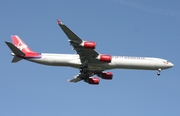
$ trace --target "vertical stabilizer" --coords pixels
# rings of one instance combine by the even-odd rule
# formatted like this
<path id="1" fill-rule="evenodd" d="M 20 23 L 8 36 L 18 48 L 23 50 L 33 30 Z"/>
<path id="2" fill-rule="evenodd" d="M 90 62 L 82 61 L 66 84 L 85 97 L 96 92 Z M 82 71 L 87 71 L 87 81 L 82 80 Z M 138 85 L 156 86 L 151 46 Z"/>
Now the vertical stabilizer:
<path id="1" fill-rule="evenodd" d="M 37 58 L 41 58 L 41 53 L 38 53 L 31 50 L 17 35 L 13 35 L 11 36 L 12 38 L 13 44 L 9 42 L 6 42 L 5 40 L 5 42 L 11 50 L 13 53 L 11 55 L 15 57 L 13 58 L 12 62 L 17 62 L 21 60 L 22 59 L 28 59 Z"/>
<path id="2" fill-rule="evenodd" d="M 21 38 L 16 35 L 12 35 L 11 37 L 12 37 L 13 44 L 24 53 L 28 53 L 26 52 L 32 53 L 33 52 L 34 54 L 34 51 L 33 51 L 20 39 Z"/>

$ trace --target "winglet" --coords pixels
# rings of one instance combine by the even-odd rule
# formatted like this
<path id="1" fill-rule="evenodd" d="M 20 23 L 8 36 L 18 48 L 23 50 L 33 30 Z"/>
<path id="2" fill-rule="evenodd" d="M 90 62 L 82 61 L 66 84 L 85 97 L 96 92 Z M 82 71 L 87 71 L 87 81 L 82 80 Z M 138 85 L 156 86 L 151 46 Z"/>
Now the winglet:
<path id="1" fill-rule="evenodd" d="M 58 19 L 57 18 L 58 25 L 63 25 L 63 23 Z"/>

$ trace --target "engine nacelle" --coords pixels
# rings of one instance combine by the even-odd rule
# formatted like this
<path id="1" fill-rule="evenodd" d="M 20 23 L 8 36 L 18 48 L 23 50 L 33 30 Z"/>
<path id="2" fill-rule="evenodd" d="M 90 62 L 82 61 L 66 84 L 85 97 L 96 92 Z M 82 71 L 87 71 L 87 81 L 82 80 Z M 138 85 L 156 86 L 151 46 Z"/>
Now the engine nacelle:
<path id="1" fill-rule="evenodd" d="M 97 85 L 99 84 L 100 79 L 95 77 L 91 78 L 89 78 L 87 82 L 90 84 Z"/>
<path id="2" fill-rule="evenodd" d="M 102 79 L 111 80 L 112 80 L 113 76 L 113 73 L 111 72 L 103 72 L 98 75 L 98 76 L 102 78 Z"/>
<path id="3" fill-rule="evenodd" d="M 101 61 L 110 63 L 112 59 L 112 56 L 110 55 L 99 55 L 96 59 L 100 60 Z"/>
<path id="4" fill-rule="evenodd" d="M 80 46 L 85 47 L 83 48 L 95 49 L 96 45 L 96 42 L 87 42 L 85 41 L 81 43 Z"/>

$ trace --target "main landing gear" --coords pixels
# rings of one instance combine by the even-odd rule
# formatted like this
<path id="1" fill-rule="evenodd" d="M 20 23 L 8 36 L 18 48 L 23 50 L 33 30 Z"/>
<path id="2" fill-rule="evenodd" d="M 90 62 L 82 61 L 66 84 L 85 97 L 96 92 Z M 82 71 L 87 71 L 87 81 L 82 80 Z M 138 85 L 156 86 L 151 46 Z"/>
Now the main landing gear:
<path id="1" fill-rule="evenodd" d="M 86 79 L 84 78 L 89 78 L 88 67 L 88 60 L 85 60 L 83 64 L 81 65 L 80 66 L 80 70 L 79 68 L 80 72 L 81 73 L 83 74 L 83 76 L 82 78 Z"/>
<path id="2" fill-rule="evenodd" d="M 157 75 L 160 76 L 161 72 L 161 69 L 158 69 Z"/>
<path id="3" fill-rule="evenodd" d="M 81 73 L 86 73 L 87 72 L 88 64 L 86 62 L 84 65 L 83 63 L 80 67 L 80 69 L 79 69 Z"/>

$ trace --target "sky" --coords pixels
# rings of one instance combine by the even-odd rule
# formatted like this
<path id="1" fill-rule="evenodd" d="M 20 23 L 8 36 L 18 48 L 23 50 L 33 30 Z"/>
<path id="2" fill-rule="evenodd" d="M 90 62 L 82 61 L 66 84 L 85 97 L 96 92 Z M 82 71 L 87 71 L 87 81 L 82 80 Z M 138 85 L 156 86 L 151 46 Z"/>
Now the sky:
<path id="1" fill-rule="evenodd" d="M 0 50 L 1 56 L 0 67 L 1 71 L 0 82 L 0 116 L 76 116 L 80 115 L 93 116 L 161 116 L 180 116 L 180 60 L 179 47 L 180 41 L 180 0 L 175 0 L 171 1 L 167 0 L 151 0 L 147 1 L 141 0 L 67 0 L 37 0 L 0 0 L 0 41 Z M 40 65 L 23 60 L 17 63 L 11 63 L 12 58 L 10 50 L 3 41 L 11 41 L 11 35 L 19 35 L 31 49 L 38 52 L 47 53 L 61 53 L 74 54 L 75 52 L 69 44 L 66 36 L 57 24 L 57 19 L 59 19 L 65 24 L 82 39 L 97 42 L 96 52 L 108 54 L 126 56 L 135 56 L 156 57 L 166 59 L 172 62 L 175 66 L 170 69 L 162 71 L 160 76 L 157 76 L 157 71 L 127 70 L 123 69 L 107 70 L 113 72 L 113 80 L 100 80 L 100 84 L 96 86 L 82 82 L 74 83 L 67 82 L 67 80 L 72 78 L 79 73 L 78 69 L 67 67 L 56 67 Z"/>

